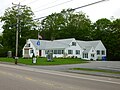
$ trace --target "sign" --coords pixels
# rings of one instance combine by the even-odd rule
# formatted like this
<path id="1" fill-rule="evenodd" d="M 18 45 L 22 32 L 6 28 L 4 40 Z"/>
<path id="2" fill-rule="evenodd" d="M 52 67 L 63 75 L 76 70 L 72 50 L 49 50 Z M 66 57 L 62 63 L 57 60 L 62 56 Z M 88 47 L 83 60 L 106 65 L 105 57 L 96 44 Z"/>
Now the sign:
<path id="1" fill-rule="evenodd" d="M 40 45 L 40 41 L 38 39 L 37 44 L 39 47 Z"/>

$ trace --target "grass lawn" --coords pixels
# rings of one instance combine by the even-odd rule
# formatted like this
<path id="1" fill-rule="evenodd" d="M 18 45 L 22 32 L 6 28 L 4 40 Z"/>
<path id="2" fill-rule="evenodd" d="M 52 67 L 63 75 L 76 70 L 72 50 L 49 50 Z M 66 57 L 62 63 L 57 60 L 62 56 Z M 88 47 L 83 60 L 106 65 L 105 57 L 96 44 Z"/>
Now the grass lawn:
<path id="1" fill-rule="evenodd" d="M 96 69 L 84 68 L 70 68 L 70 70 L 76 70 L 89 71 L 98 72 L 111 73 L 116 74 L 120 74 L 120 72 L 118 71 L 106 70 L 100 69 Z"/>
<path id="2" fill-rule="evenodd" d="M 29 65 L 58 65 L 71 64 L 76 64 L 87 63 L 87 61 L 76 58 L 72 59 L 74 58 L 64 58 L 66 59 L 60 58 L 54 58 L 53 61 L 49 62 L 48 62 L 46 58 L 37 58 L 37 63 L 33 64 L 32 61 L 32 57 L 31 59 L 27 59 L 19 58 L 18 61 L 18 63 Z M 0 58 L 0 61 L 5 62 L 10 62 L 14 63 L 16 61 L 12 58 Z"/>

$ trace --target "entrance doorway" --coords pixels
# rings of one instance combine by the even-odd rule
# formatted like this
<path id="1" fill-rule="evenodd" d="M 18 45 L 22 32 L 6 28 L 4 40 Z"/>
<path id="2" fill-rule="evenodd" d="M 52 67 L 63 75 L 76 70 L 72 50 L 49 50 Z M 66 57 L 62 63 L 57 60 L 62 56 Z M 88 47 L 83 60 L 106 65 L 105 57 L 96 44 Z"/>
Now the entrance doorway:
<path id="1" fill-rule="evenodd" d="M 41 56 L 41 50 L 39 50 L 39 56 Z"/>

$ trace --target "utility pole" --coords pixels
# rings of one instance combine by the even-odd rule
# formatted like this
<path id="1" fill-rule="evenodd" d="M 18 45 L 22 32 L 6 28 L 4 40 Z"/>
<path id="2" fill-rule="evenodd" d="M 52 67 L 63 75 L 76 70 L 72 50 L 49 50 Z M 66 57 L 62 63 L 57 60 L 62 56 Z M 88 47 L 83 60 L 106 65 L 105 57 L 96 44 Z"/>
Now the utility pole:
<path id="1" fill-rule="evenodd" d="M 15 60 L 15 64 L 17 64 L 18 56 L 18 38 L 19 26 L 19 21 L 20 9 L 20 3 L 18 4 L 12 4 L 15 5 L 18 7 L 16 18 L 17 18 L 17 23 L 16 36 L 16 47 Z"/>

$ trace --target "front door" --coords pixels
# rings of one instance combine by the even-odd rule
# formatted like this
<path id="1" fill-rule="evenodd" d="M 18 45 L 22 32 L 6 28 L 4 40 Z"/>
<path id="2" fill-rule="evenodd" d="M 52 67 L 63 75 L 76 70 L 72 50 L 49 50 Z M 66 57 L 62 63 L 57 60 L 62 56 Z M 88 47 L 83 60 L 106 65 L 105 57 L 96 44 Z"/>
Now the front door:
<path id="1" fill-rule="evenodd" d="M 39 50 L 39 56 L 41 56 L 41 50 Z"/>
<path id="2" fill-rule="evenodd" d="M 29 54 L 29 49 L 24 49 L 24 57 L 29 58 L 30 57 Z"/>
<path id="3" fill-rule="evenodd" d="M 91 59 L 94 60 L 95 60 L 95 54 L 91 54 Z"/>

